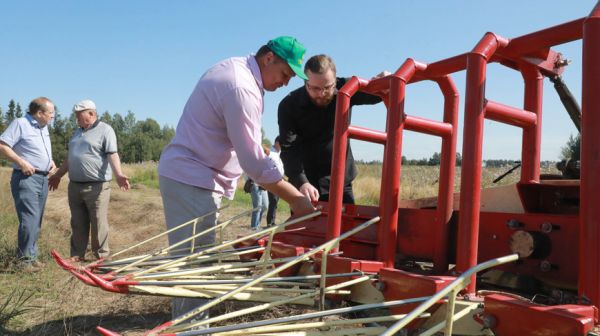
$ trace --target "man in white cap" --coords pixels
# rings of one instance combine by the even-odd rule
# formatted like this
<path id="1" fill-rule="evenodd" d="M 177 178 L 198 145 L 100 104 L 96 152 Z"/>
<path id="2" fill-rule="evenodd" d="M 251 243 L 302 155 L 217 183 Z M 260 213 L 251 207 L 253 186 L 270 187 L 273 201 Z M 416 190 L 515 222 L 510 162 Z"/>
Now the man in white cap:
<path id="1" fill-rule="evenodd" d="M 49 190 L 55 190 L 58 186 L 62 177 L 68 171 L 69 175 L 68 196 L 71 213 L 71 261 L 80 261 L 84 260 L 89 238 L 91 233 L 91 242 L 92 252 L 97 259 L 109 256 L 108 235 L 109 226 L 107 216 L 110 193 L 110 182 L 114 173 L 120 188 L 125 191 L 129 189 L 128 177 L 123 174 L 117 149 L 117 141 L 115 133 L 111 126 L 98 120 L 95 103 L 90 100 L 82 100 L 73 106 L 79 128 L 75 132 L 68 145 L 68 157 L 54 175 L 49 178 Z"/>

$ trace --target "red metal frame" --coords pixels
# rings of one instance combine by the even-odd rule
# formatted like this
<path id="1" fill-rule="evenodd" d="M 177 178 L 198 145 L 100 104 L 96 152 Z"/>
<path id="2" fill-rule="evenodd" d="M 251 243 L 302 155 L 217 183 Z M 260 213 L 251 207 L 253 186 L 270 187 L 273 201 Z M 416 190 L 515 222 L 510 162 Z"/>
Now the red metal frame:
<path id="1" fill-rule="evenodd" d="M 461 273 L 477 264 L 480 250 L 485 258 L 491 258 L 507 252 L 505 242 L 509 239 L 510 231 L 503 222 L 504 214 L 484 214 L 490 224 L 480 229 L 482 147 L 485 118 L 522 128 L 522 163 L 519 193 L 526 204 L 543 203 L 546 192 L 528 188 L 540 184 L 540 153 L 542 114 L 543 76 L 560 75 L 564 69 L 561 55 L 551 50 L 552 46 L 583 39 L 583 70 L 581 164 L 580 217 L 575 214 L 557 215 L 560 221 L 570 224 L 553 241 L 555 248 L 553 257 L 562 267 L 552 277 L 570 287 L 578 282 L 578 293 L 584 303 L 600 304 L 600 240 L 600 196 L 596 195 L 600 187 L 600 146 L 597 139 L 600 128 L 600 95 L 593 91 L 600 78 L 600 2 L 587 17 L 562 24 L 509 40 L 487 32 L 471 52 L 426 65 L 408 59 L 394 75 L 370 82 L 355 78 L 340 90 L 336 120 L 331 192 L 330 214 L 340 213 L 342 208 L 343 173 L 340 168 L 346 153 L 346 142 L 351 138 L 379 143 L 385 146 L 379 213 L 382 219 L 378 231 L 378 258 L 387 267 L 392 266 L 397 247 L 402 252 L 411 252 L 432 257 L 438 275 L 447 267 L 448 226 L 452 208 L 445 208 L 444 225 L 434 222 L 430 215 L 416 215 L 420 224 L 409 224 L 398 220 L 399 211 L 396 207 L 400 191 L 402 132 L 407 129 L 443 137 L 454 136 L 456 128 L 449 127 L 445 112 L 444 124 L 405 115 L 404 109 L 405 84 L 422 80 L 446 78 L 451 82 L 449 74 L 466 69 L 465 115 L 463 139 L 470 139 L 463 142 L 460 198 L 456 239 L 456 271 Z M 525 83 L 523 108 L 516 108 L 485 99 L 486 66 L 494 61 L 520 72 Z M 349 126 L 349 103 L 351 96 L 358 91 L 381 94 L 389 110 L 385 133 Z M 327 234 L 327 239 L 339 236 L 341 225 L 341 216 L 329 216 Z M 438 210 L 448 204 L 442 201 L 451 199 L 450 181 L 440 181 Z M 538 261 L 525 260 L 522 264 L 504 267 L 509 269 L 522 268 L 516 273 L 540 273 L 534 266 Z M 578 267 L 573 267 L 573 255 L 562 253 L 567 246 L 557 248 L 566 241 L 579 246 Z M 429 248 L 422 246 L 425 240 L 410 236 L 406 239 L 396 236 L 400 232 L 422 232 L 422 237 L 432 238 L 431 231 L 435 232 Z M 548 215 L 525 215 L 523 220 L 538 223 Z M 475 293 L 475 277 L 466 289 L 468 293 Z M 502 236 L 503 244 L 496 244 L 488 238 Z M 453 171 L 454 166 L 442 166 L 441 173 Z M 482 232 L 486 234 L 483 247 L 479 242 Z M 534 317 L 538 320 L 550 318 L 542 314 Z M 444 155 L 453 154 L 453 148 L 448 147 Z M 573 223 L 578 223 L 579 234 L 575 233 Z M 570 190 L 568 186 L 552 186 L 559 189 Z M 380 93 L 389 88 L 389 96 Z M 541 231 L 536 227 L 532 227 L 533 232 Z M 441 88 L 444 92 L 453 90 Z"/>
<path id="2" fill-rule="evenodd" d="M 600 96 L 597 90 L 597 86 L 600 81 L 600 2 L 597 4 L 583 24 L 582 116 L 581 147 L 581 183 L 580 218 L 579 295 L 587 298 L 596 306 L 600 305 L 600 243 L 600 196 L 598 192 L 600 185 L 600 150 L 598 134 L 600 134 Z"/>
<path id="3" fill-rule="evenodd" d="M 345 162 L 347 140 L 351 138 L 383 144 L 384 152 L 379 211 L 381 221 L 378 227 L 378 243 L 377 258 L 387 267 L 394 267 L 397 243 L 398 203 L 400 195 L 400 182 L 402 147 L 402 134 L 404 129 L 442 137 L 440 181 L 439 186 L 437 213 L 434 220 L 435 226 L 433 259 L 437 272 L 445 272 L 448 268 L 447 250 L 448 240 L 448 225 L 452 211 L 458 112 L 458 92 L 450 76 L 441 76 L 434 78 L 429 78 L 425 72 L 427 65 L 408 59 L 393 75 L 370 82 L 354 77 L 338 92 L 336 117 L 329 206 L 329 214 L 341 213 L 344 171 L 336 168 Z M 442 122 L 406 115 L 404 108 L 405 86 L 416 76 L 419 80 L 430 79 L 436 81 L 444 96 L 444 114 Z M 388 106 L 387 120 L 385 133 L 349 125 L 349 104 L 351 97 L 359 90 L 381 95 Z M 329 216 L 328 223 L 327 240 L 339 236 L 342 222 L 340 216 Z"/>

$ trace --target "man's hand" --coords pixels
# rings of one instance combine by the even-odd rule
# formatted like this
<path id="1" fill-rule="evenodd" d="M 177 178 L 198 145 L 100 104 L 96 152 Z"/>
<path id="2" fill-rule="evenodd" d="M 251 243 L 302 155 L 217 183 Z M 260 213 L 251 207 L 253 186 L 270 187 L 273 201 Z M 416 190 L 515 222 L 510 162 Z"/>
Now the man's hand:
<path id="1" fill-rule="evenodd" d="M 317 189 L 312 185 L 309 182 L 305 182 L 299 189 L 300 193 L 301 193 L 312 202 L 317 202 L 319 198 L 319 193 Z"/>
<path id="2" fill-rule="evenodd" d="M 291 211 L 293 212 L 293 217 L 299 217 L 308 214 L 312 213 L 317 210 L 315 208 L 307 197 L 296 197 L 293 201 L 289 203 Z"/>
<path id="3" fill-rule="evenodd" d="M 50 191 L 57 190 L 58 186 L 59 186 L 62 175 L 60 175 L 55 173 L 48 178 L 48 182 L 49 188 Z"/>
<path id="4" fill-rule="evenodd" d="M 30 163 L 25 160 L 20 160 L 18 164 L 20 168 L 22 173 L 27 176 L 30 176 L 34 174 L 35 173 L 35 169 Z"/>
<path id="5" fill-rule="evenodd" d="M 381 72 L 375 76 L 371 78 L 371 80 L 375 79 L 380 78 L 391 75 L 391 73 L 389 71 L 385 70 Z"/>
<path id="6" fill-rule="evenodd" d="M 126 191 L 130 189 L 129 177 L 123 174 L 119 175 L 117 175 L 117 183 L 119 186 L 121 190 Z"/>
<path id="7" fill-rule="evenodd" d="M 57 168 L 56 164 L 55 163 L 53 159 L 51 162 L 51 166 L 49 170 L 49 173 L 52 174 L 54 173 Z"/>

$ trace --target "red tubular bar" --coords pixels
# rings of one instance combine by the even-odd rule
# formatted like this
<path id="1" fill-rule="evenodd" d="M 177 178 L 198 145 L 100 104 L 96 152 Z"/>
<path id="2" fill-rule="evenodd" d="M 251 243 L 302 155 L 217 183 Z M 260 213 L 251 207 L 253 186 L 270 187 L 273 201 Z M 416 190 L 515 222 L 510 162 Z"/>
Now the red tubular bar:
<path id="1" fill-rule="evenodd" d="M 540 156 L 542 124 L 543 77 L 538 69 L 531 65 L 527 65 L 523 64 L 521 70 L 525 82 L 524 105 L 524 109 L 533 113 L 535 117 L 535 123 L 536 127 L 529 127 L 523 129 L 521 168 L 521 183 L 530 183 L 539 182 L 540 178 Z"/>
<path id="2" fill-rule="evenodd" d="M 437 217 L 439 225 L 434 234 L 436 244 L 434 244 L 434 271 L 440 274 L 445 274 L 448 270 L 448 247 L 449 225 L 453 209 L 454 187 L 458 119 L 459 101 L 459 94 L 452 80 L 449 76 L 444 76 L 436 80 L 444 96 L 444 111 L 443 122 L 452 126 L 452 130 L 451 134 L 442 137 L 442 142 L 438 196 L 438 200 Z"/>
<path id="3" fill-rule="evenodd" d="M 386 141 L 387 141 L 387 137 L 386 133 L 357 126 L 349 126 L 349 134 L 351 138 L 364 141 L 371 141 L 376 143 L 385 145 Z"/>
<path id="4" fill-rule="evenodd" d="M 435 121 L 423 118 L 412 116 L 406 116 L 405 121 L 405 128 L 409 130 L 436 136 L 444 137 L 448 137 L 452 135 L 453 130 L 452 125 L 447 123 Z"/>
<path id="5" fill-rule="evenodd" d="M 390 76 L 389 84 L 388 109 L 386 127 L 387 141 L 384 151 L 380 197 L 380 207 L 381 221 L 378 227 L 378 236 L 380 240 L 377 250 L 378 259 L 383 262 L 384 267 L 394 267 L 398 227 L 398 202 L 400 198 L 400 187 L 402 140 L 402 134 L 404 126 L 404 101 L 406 84 L 415 73 L 418 67 L 423 67 L 421 63 L 415 62 L 411 59 L 407 59 L 394 74 Z"/>
<path id="6" fill-rule="evenodd" d="M 433 63 L 429 64 L 425 70 L 421 74 L 417 74 L 410 82 L 411 83 L 417 82 L 422 80 L 443 77 L 449 74 L 460 71 L 466 69 L 466 58 L 467 54 L 463 54 L 452 57 Z"/>
<path id="7" fill-rule="evenodd" d="M 461 183 L 460 211 L 458 229 L 457 254 L 457 272 L 463 272 L 477 264 L 479 223 L 482 150 L 484 115 L 484 100 L 486 68 L 487 62 L 497 49 L 505 46 L 505 41 L 498 38 L 493 34 L 487 32 L 481 40 L 467 57 L 467 72 L 466 77 L 464 139 L 469 139 L 469 141 L 463 141 Z M 472 294 L 475 290 L 475 276 L 471 276 L 471 283 L 466 287 L 466 291 Z"/>
<path id="8" fill-rule="evenodd" d="M 326 239 L 329 240 L 339 237 L 341 230 L 341 219 L 343 195 L 344 177 L 344 171 L 336 169 L 336 167 L 344 167 L 347 150 L 347 144 L 349 133 L 349 119 L 350 99 L 358 90 L 361 85 L 361 81 L 356 77 L 352 77 L 339 91 L 337 97 L 336 114 L 334 126 L 334 137 L 330 186 L 329 211 Z M 336 252 L 338 248 L 332 250 Z"/>
<path id="9" fill-rule="evenodd" d="M 406 83 L 401 76 L 395 74 L 390 77 L 389 102 L 386 127 L 387 141 L 384 151 L 383 165 L 382 170 L 382 182 L 380 192 L 380 208 L 381 220 L 378 226 L 378 232 L 379 244 L 377 247 L 377 254 L 379 261 L 383 261 L 384 267 L 394 267 L 394 263 L 396 254 L 396 249 L 398 217 L 398 202 L 400 194 L 401 153 L 402 143 L 402 134 L 404 126 L 403 114 L 404 108 L 405 87 Z M 403 71 L 403 74 L 409 73 L 411 77 L 415 70 L 414 67 L 409 66 L 408 59 L 401 67 L 398 72 Z"/>
<path id="10" fill-rule="evenodd" d="M 510 44 L 500 54 L 513 56 L 530 54 L 541 49 L 546 48 L 580 39 L 582 35 L 582 29 L 584 18 L 583 18 L 552 27 L 528 34 L 510 40 Z"/>
<path id="11" fill-rule="evenodd" d="M 597 192 L 600 188 L 600 148 L 599 142 L 600 126 L 600 96 L 597 89 L 600 78 L 600 3 L 599 1 L 583 24 L 583 39 L 582 104 L 581 157 L 580 221 L 579 279 L 579 295 L 590 300 L 592 304 L 600 305 L 600 240 L 600 197 Z"/>
<path id="12" fill-rule="evenodd" d="M 488 100 L 485 106 L 485 118 L 511 125 L 523 128 L 528 128 L 537 124 L 537 117 L 535 113 L 519 109 Z"/>

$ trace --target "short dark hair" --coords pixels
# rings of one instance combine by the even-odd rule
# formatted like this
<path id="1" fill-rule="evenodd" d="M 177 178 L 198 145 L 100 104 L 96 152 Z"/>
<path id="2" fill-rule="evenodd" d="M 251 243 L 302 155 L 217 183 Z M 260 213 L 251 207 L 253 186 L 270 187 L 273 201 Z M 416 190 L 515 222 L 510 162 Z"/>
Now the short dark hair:
<path id="1" fill-rule="evenodd" d="M 330 70 L 334 71 L 333 72 L 335 76 L 336 72 L 336 67 L 334 62 L 329 55 L 321 54 L 320 55 L 316 55 L 307 60 L 305 64 L 304 70 L 305 74 L 309 69 L 313 73 L 318 74 L 322 74 Z"/>
<path id="2" fill-rule="evenodd" d="M 280 136 L 277 136 L 274 140 L 273 144 L 274 143 L 280 142 Z"/>
<path id="3" fill-rule="evenodd" d="M 38 97 L 30 102 L 27 113 L 31 115 L 35 114 L 39 111 L 45 112 L 46 110 L 46 104 L 51 103 L 52 103 L 48 98 L 44 97 Z"/>
<path id="4" fill-rule="evenodd" d="M 267 45 L 262 45 L 264 46 L 261 46 L 257 52 L 256 51 L 255 57 L 258 58 L 264 57 L 268 52 L 272 52 L 275 57 L 277 63 L 278 62 L 285 62 L 285 61 L 269 48 Z"/>

